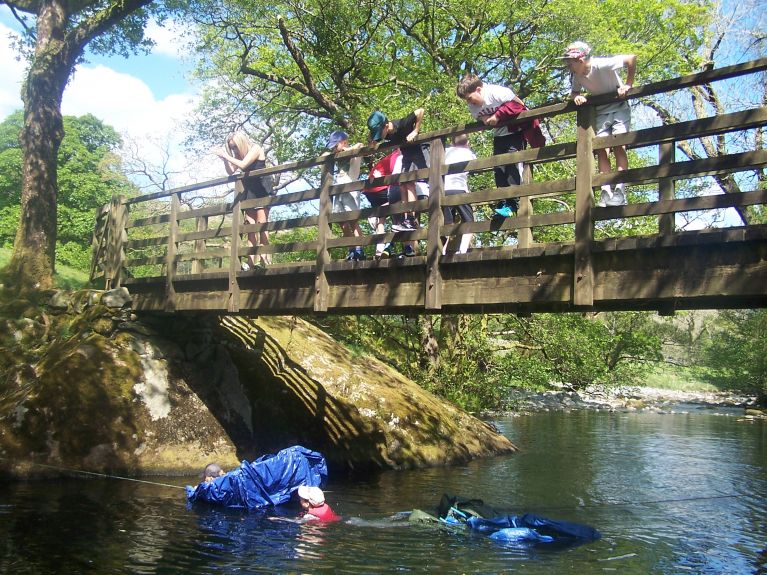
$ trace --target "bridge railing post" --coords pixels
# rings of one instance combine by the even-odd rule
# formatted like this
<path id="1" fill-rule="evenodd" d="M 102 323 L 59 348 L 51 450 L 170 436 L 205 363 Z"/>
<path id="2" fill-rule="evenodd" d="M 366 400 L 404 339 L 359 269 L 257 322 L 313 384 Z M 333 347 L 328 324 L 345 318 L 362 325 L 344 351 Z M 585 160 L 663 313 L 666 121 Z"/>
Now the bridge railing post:
<path id="1" fill-rule="evenodd" d="M 239 312 L 240 292 L 238 278 L 238 273 L 241 268 L 239 257 L 239 252 L 241 243 L 240 230 L 242 219 L 242 212 L 239 199 L 243 195 L 238 193 L 232 207 L 231 234 L 230 245 L 229 268 L 227 304 L 227 311 L 234 313 Z"/>
<path id="2" fill-rule="evenodd" d="M 517 240 L 519 248 L 527 248 L 531 246 L 532 242 L 532 229 L 529 227 L 523 227 L 518 229 L 518 233 Z M 519 207 L 518 214 L 522 220 L 533 215 L 532 202 L 530 198 L 526 196 L 519 199 Z M 532 166 L 525 164 L 523 169 L 522 180 L 523 185 L 532 183 Z"/>
<path id="3" fill-rule="evenodd" d="M 659 150 L 658 165 L 660 166 L 673 164 L 675 160 L 675 141 L 664 142 L 659 145 Z M 660 201 L 675 199 L 675 182 L 673 178 L 666 177 L 658 179 L 659 195 Z M 670 235 L 674 233 L 675 229 L 675 214 L 673 213 L 659 215 L 659 233 L 662 235 Z"/>
<path id="4" fill-rule="evenodd" d="M 444 225 L 444 217 L 442 209 L 442 197 L 444 193 L 444 186 L 442 172 L 445 156 L 443 143 L 441 137 L 430 142 L 430 161 L 429 184 L 427 252 L 427 268 L 425 282 L 425 309 L 430 310 L 439 310 L 442 306 L 442 278 L 440 266 L 440 258 L 442 254 L 442 242 L 439 229 Z"/>
<path id="5" fill-rule="evenodd" d="M 326 268 L 330 262 L 330 256 L 328 252 L 327 242 L 330 235 L 329 220 L 331 209 L 331 200 L 329 192 L 333 183 L 334 161 L 330 156 L 322 165 L 318 223 L 317 248 L 315 282 L 314 312 L 326 312 L 328 308 L 329 287 L 326 275 Z"/>
<path id="6" fill-rule="evenodd" d="M 127 239 L 126 225 L 128 218 L 128 209 L 124 201 L 124 196 L 113 196 L 110 205 L 107 227 L 105 231 L 106 235 L 105 264 L 105 289 L 112 289 L 120 286 L 121 282 L 123 263 L 125 259 L 124 243 Z"/>
<path id="7" fill-rule="evenodd" d="M 594 156 L 593 148 L 595 107 L 591 105 L 582 105 L 577 109 L 576 177 L 575 240 L 572 302 L 575 307 L 593 307 L 593 265 L 591 247 L 594 235 L 594 222 L 592 216 L 592 209 L 594 205 L 593 190 Z"/>
<path id="8" fill-rule="evenodd" d="M 208 216 L 200 216 L 196 218 L 196 232 L 205 232 L 208 228 Z M 205 252 L 207 248 L 207 239 L 199 239 L 195 240 L 194 249 L 195 253 L 199 254 Z M 192 274 L 199 274 L 203 272 L 203 261 L 196 257 L 192 262 L 192 268 L 191 270 Z"/>
<path id="9" fill-rule="evenodd" d="M 166 252 L 166 279 L 165 294 L 166 298 L 165 303 L 165 312 L 171 312 L 175 311 L 176 307 L 175 295 L 176 296 L 174 281 L 177 270 L 177 263 L 176 259 L 178 240 L 178 214 L 180 210 L 180 199 L 179 194 L 172 194 L 171 199 L 169 221 L 169 231 Z"/>

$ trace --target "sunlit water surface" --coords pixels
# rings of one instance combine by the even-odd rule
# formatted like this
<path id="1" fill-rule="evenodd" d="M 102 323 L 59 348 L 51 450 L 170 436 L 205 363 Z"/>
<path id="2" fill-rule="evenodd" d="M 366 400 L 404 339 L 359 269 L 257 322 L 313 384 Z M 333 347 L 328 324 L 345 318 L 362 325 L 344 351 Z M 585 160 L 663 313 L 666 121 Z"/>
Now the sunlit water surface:
<path id="1" fill-rule="evenodd" d="M 767 426 L 764 421 L 750 421 L 734 415 L 698 414 L 617 414 L 584 412 L 565 414 L 546 413 L 496 420 L 498 427 L 521 448 L 515 455 L 475 461 L 461 467 L 383 473 L 361 479 L 331 478 L 327 496 L 336 511 L 354 522 L 328 525 L 302 525 L 268 520 L 263 514 L 186 507 L 182 490 L 117 480 L 74 480 L 0 485 L 0 573 L 140 573 L 155 574 L 232 573 L 384 573 L 667 574 L 767 574 Z M 385 519 L 395 513 L 418 508 L 433 512 L 443 492 L 479 498 L 510 513 L 530 511 L 553 518 L 589 524 L 603 532 L 602 540 L 578 546 L 558 549 L 504 545 L 460 529 L 411 526 Z M 162 482 L 182 486 L 184 478 L 156 478 Z"/>

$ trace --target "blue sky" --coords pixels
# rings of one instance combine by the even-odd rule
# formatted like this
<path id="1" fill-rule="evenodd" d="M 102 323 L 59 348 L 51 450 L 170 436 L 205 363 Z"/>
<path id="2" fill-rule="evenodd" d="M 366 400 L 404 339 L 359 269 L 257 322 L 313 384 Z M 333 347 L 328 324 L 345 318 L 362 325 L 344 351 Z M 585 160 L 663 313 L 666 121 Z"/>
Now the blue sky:
<path id="1" fill-rule="evenodd" d="M 192 63 L 184 55 L 187 51 L 179 33 L 171 27 L 162 28 L 152 23 L 146 32 L 157 43 L 151 54 L 127 58 L 117 57 L 89 56 L 87 63 L 78 66 L 64 93 L 62 112 L 66 115 L 83 115 L 89 112 L 118 130 L 126 142 L 143 159 L 157 165 L 168 164 L 173 173 L 172 185 L 176 186 L 221 176 L 221 161 L 209 154 L 204 154 L 200 157 L 188 157 L 181 144 L 185 136 L 184 122 L 190 117 L 199 99 L 200 88 L 188 79 Z M 20 89 L 24 74 L 24 63 L 17 60 L 8 37 L 21 29 L 6 6 L 0 6 L 0 84 L 0 118 L 4 118 L 15 110 L 22 108 Z"/>
<path id="2" fill-rule="evenodd" d="M 85 67 L 105 66 L 117 72 L 139 78 L 147 84 L 157 98 L 161 99 L 175 93 L 189 92 L 195 89 L 187 79 L 191 66 L 190 62 L 179 55 L 183 52 L 182 41 L 172 28 L 164 29 L 152 24 L 148 32 L 157 45 L 151 54 L 133 56 L 129 58 L 89 55 Z M 19 31 L 21 27 L 12 15 L 7 6 L 0 6 L 0 31 L 5 38 L 9 31 Z M 5 41 L 3 55 L 5 59 Z"/>

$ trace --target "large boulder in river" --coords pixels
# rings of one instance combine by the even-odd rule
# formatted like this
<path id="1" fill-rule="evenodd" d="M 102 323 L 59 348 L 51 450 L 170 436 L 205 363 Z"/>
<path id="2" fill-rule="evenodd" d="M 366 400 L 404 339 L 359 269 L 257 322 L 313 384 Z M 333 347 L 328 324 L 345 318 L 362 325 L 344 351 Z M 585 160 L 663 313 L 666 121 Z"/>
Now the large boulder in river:
<path id="1" fill-rule="evenodd" d="M 300 319 L 279 317 L 254 319 L 232 316 L 153 316 L 137 321 L 128 307 L 114 306 L 97 292 L 89 291 L 69 295 L 55 294 L 50 307 L 25 306 L 23 315 L 0 308 L 0 371 L 6 374 L 0 381 L 0 476 L 21 477 L 59 474 L 68 469 L 137 474 L 192 474 L 214 459 L 226 467 L 297 443 L 323 452 L 333 467 L 351 469 L 404 468 L 451 464 L 483 456 L 513 451 L 515 446 L 488 425 L 432 395 L 375 358 L 352 353 L 312 325 Z"/>
<path id="2" fill-rule="evenodd" d="M 322 451 L 330 462 L 349 468 L 408 468 L 452 464 L 483 456 L 513 451 L 513 445 L 492 427 L 426 391 L 391 367 L 367 355 L 354 354 L 320 330 L 301 319 L 284 317 L 264 317 L 256 320 L 233 316 L 219 318 L 221 328 L 238 336 L 238 345 L 230 350 L 251 400 L 255 438 L 271 450 L 293 442 L 301 443 Z"/>

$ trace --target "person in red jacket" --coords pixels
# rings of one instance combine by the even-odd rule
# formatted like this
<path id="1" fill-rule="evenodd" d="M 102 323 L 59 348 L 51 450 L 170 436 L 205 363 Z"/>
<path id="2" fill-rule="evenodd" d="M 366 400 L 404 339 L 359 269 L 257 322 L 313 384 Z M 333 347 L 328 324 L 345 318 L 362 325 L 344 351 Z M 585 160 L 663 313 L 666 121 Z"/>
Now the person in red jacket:
<path id="1" fill-rule="evenodd" d="M 335 514 L 328 504 L 326 503 L 323 491 L 318 487 L 300 485 L 297 492 L 301 505 L 304 510 L 303 521 L 314 521 L 331 522 L 340 521 L 341 517 Z"/>
<path id="2" fill-rule="evenodd" d="M 378 178 L 391 175 L 395 172 L 395 167 L 397 163 L 397 159 L 401 156 L 399 148 L 395 148 L 391 153 L 382 158 L 374 165 L 369 174 L 368 181 Z M 370 203 L 372 207 L 378 207 L 389 204 L 389 185 L 381 186 L 367 186 L 363 189 L 363 193 Z M 376 259 L 389 258 L 391 254 L 391 243 L 384 244 L 380 243 L 376 245 L 376 251 L 375 255 Z M 385 217 L 380 218 L 376 217 L 370 217 L 368 221 L 377 234 L 381 234 L 385 233 Z"/>

